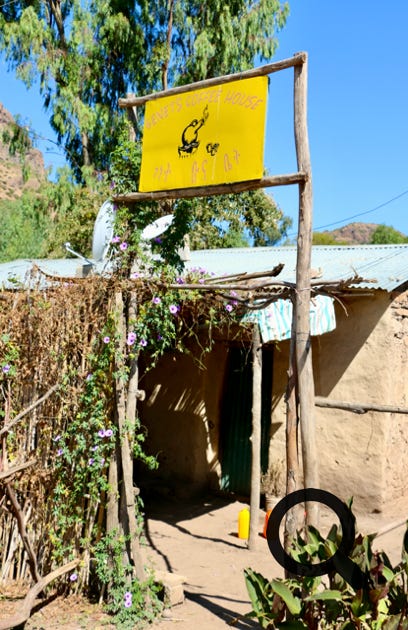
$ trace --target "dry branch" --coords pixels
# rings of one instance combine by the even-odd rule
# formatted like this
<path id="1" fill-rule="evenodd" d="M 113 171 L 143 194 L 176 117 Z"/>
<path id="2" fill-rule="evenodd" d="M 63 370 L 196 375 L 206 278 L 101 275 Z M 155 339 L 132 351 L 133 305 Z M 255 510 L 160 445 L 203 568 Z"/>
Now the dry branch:
<path id="1" fill-rule="evenodd" d="M 9 619 L 6 621 L 0 621 L 0 630 L 10 630 L 25 623 L 31 615 L 31 611 L 35 603 L 37 597 L 49 583 L 74 569 L 80 561 L 77 559 L 53 571 L 44 577 L 43 577 L 29 590 L 23 602 L 21 610 Z"/>
<path id="2" fill-rule="evenodd" d="M 49 389 L 44 395 L 35 401 L 25 409 L 16 416 L 13 420 L 3 427 L 0 431 L 0 436 L 7 432 L 24 417 L 42 403 L 46 400 L 59 388 L 59 384 L 56 384 Z"/>
<path id="3" fill-rule="evenodd" d="M 9 468 L 5 471 L 0 472 L 0 481 L 7 479 L 13 476 L 17 473 L 37 463 L 37 459 L 33 459 L 26 462 L 24 462 L 18 465 L 11 468 Z"/>

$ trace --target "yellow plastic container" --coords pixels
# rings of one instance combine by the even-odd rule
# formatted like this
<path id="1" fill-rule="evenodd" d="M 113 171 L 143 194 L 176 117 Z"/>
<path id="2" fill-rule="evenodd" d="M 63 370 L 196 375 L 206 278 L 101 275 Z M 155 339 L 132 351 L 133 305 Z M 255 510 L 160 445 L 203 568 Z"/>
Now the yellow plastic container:
<path id="1" fill-rule="evenodd" d="M 239 512 L 238 519 L 238 538 L 243 539 L 249 539 L 250 512 L 248 508 L 244 508 Z"/>

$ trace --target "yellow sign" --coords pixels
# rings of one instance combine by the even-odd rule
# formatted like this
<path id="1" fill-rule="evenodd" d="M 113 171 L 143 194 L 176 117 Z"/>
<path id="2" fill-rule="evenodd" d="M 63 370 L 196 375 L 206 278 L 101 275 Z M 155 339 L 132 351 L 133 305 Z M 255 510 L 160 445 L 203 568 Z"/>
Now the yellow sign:
<path id="1" fill-rule="evenodd" d="M 139 190 L 143 192 L 193 187 L 258 179 L 263 176 L 263 160 L 268 79 L 264 76 L 232 82 L 146 102 L 141 173 Z"/>

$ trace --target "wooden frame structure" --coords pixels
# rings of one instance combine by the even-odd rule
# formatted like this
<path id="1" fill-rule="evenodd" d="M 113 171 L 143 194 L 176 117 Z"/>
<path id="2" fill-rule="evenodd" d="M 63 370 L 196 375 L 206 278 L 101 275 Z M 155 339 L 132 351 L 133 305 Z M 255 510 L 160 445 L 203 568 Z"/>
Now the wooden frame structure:
<path id="1" fill-rule="evenodd" d="M 292 347 L 287 396 L 288 405 L 287 420 L 287 493 L 298 488 L 298 455 L 297 426 L 300 418 L 304 484 L 308 488 L 319 488 L 319 480 L 316 449 L 314 411 L 314 385 L 312 367 L 309 308 L 311 292 L 310 271 L 312 232 L 312 183 L 307 124 L 307 53 L 301 52 L 287 59 L 243 72 L 218 77 L 138 97 L 133 95 L 119 100 L 119 106 L 128 110 L 129 117 L 137 121 L 136 108 L 151 100 L 249 78 L 271 74 L 286 69 L 294 67 L 294 132 L 298 171 L 294 173 L 270 176 L 251 181 L 151 192 L 134 192 L 114 196 L 114 202 L 128 204 L 146 201 L 187 198 L 235 193 L 267 187 L 298 184 L 299 188 L 299 212 L 297 246 L 297 263 L 292 332 Z M 260 453 L 259 444 L 260 422 L 260 391 L 262 370 L 259 331 L 255 331 L 253 337 L 253 401 L 252 418 L 251 519 L 252 524 L 249 541 L 249 548 L 255 548 L 259 516 L 259 484 L 255 479 L 260 476 Z M 317 524 L 318 516 L 317 504 L 311 504 L 307 510 L 307 522 Z M 288 530 L 288 521 L 286 539 L 295 532 L 296 522 Z"/>

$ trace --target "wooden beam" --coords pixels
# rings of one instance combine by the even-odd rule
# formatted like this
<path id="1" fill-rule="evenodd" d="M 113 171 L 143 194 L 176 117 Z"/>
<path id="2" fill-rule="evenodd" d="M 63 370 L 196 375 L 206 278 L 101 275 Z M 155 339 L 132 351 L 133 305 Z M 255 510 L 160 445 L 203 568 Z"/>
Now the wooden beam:
<path id="1" fill-rule="evenodd" d="M 296 342 L 295 346 L 297 370 L 298 393 L 304 479 L 304 488 L 319 488 L 318 458 L 316 444 L 316 434 L 314 414 L 314 387 L 310 327 L 310 305 L 311 289 L 310 278 L 312 235 L 312 179 L 307 124 L 307 56 L 303 63 L 294 67 L 294 128 L 298 170 L 307 174 L 305 180 L 299 184 L 299 210 L 297 251 L 295 310 L 296 325 L 295 332 Z M 306 505 L 306 523 L 318 526 L 319 514 L 318 502 Z"/>
<path id="2" fill-rule="evenodd" d="M 328 408 L 344 409 L 356 413 L 363 414 L 369 411 L 391 413 L 408 414 L 408 408 L 404 407 L 389 405 L 380 405 L 372 403 L 350 402 L 345 402 L 336 400 L 332 400 L 324 397 L 316 396 L 315 399 L 315 405 L 319 407 Z"/>
<path id="3" fill-rule="evenodd" d="M 138 106 L 142 105 L 148 101 L 155 100 L 162 97 L 189 92 L 202 88 L 207 88 L 234 81 L 261 76 L 268 75 L 281 70 L 303 64 L 307 57 L 305 52 L 299 52 L 290 58 L 264 65 L 260 67 L 241 72 L 203 80 L 195 83 L 175 87 L 165 90 L 138 97 L 129 94 L 127 98 L 120 98 L 118 101 L 119 107 L 126 108 Z"/>
<path id="4" fill-rule="evenodd" d="M 124 194 L 119 194 L 112 197 L 113 202 L 118 203 L 134 203 L 138 202 L 171 199 L 191 198 L 227 194 L 235 194 L 251 190 L 275 186 L 296 184 L 304 181 L 306 178 L 305 173 L 300 172 L 296 173 L 265 177 L 258 180 L 249 180 L 241 182 L 214 185 L 210 186 L 200 186 L 187 188 L 162 191 L 142 192 L 132 192 Z"/>

